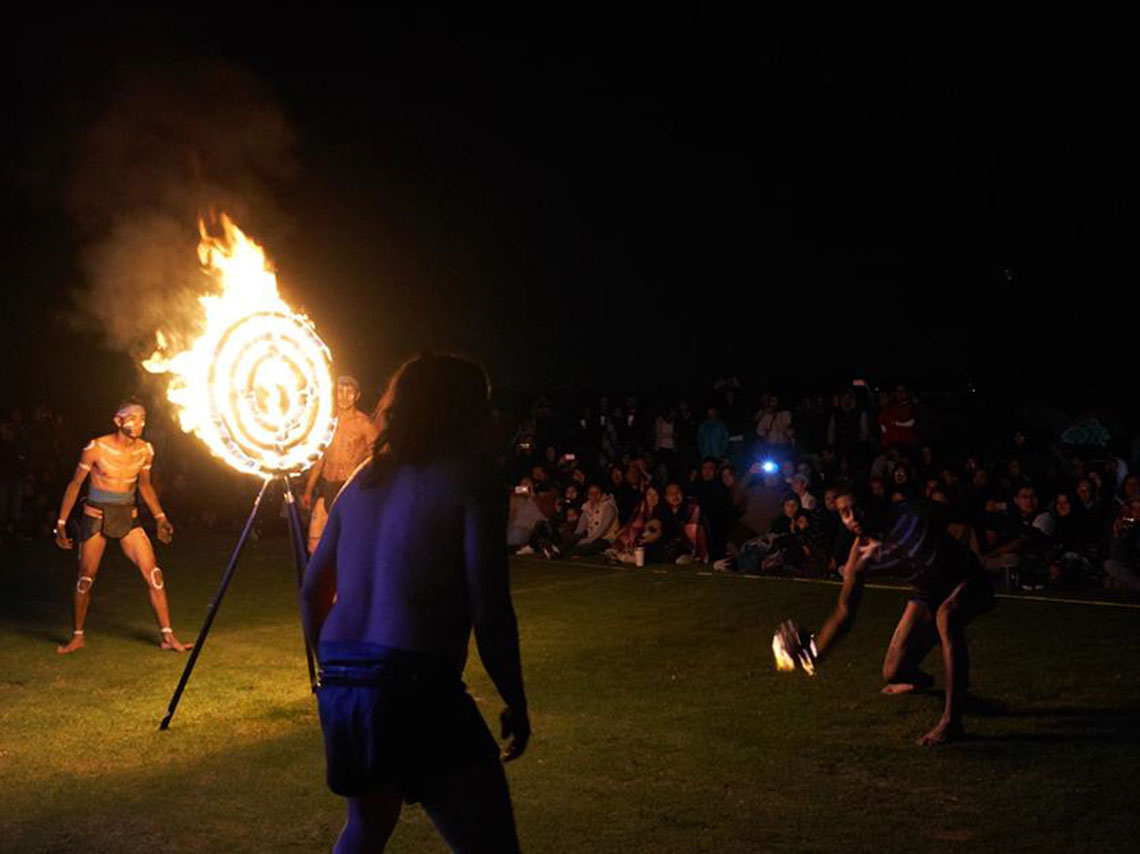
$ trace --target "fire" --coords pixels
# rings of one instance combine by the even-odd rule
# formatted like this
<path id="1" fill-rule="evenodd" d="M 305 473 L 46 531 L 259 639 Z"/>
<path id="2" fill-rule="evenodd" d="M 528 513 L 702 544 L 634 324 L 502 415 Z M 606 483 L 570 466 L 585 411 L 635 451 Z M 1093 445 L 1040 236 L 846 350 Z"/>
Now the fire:
<path id="1" fill-rule="evenodd" d="M 777 669 L 778 671 L 785 672 L 795 671 L 796 667 L 795 659 L 790 655 L 785 646 L 781 635 L 778 632 L 773 638 L 772 647 Z"/>
<path id="2" fill-rule="evenodd" d="M 772 648 L 777 670 L 781 672 L 792 672 L 796 670 L 798 664 L 808 676 L 815 676 L 815 661 L 817 650 L 814 636 L 809 642 L 808 647 L 804 648 L 790 649 L 786 634 L 782 630 L 773 635 Z"/>
<path id="3" fill-rule="evenodd" d="M 168 375 L 167 399 L 177 407 L 181 428 L 205 441 L 211 452 L 239 470 L 266 476 L 298 470 L 310 464 L 331 440 L 335 425 L 331 355 L 307 317 L 296 313 L 278 296 L 276 276 L 261 247 L 251 240 L 225 215 L 221 216 L 222 236 L 211 236 L 200 221 L 199 258 L 207 274 L 216 282 L 218 293 L 199 297 L 202 313 L 200 333 L 185 349 L 175 350 L 168 336 L 156 330 L 156 352 L 142 364 L 148 372 Z"/>

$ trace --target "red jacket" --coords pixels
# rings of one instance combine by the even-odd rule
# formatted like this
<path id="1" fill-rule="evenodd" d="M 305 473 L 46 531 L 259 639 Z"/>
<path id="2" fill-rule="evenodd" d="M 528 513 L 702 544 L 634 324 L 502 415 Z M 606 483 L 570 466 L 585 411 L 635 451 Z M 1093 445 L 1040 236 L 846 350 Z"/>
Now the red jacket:
<path id="1" fill-rule="evenodd" d="M 880 412 L 878 417 L 883 448 L 887 448 L 894 444 L 917 445 L 919 441 L 916 428 L 916 409 L 911 402 L 904 403 L 894 402 Z"/>

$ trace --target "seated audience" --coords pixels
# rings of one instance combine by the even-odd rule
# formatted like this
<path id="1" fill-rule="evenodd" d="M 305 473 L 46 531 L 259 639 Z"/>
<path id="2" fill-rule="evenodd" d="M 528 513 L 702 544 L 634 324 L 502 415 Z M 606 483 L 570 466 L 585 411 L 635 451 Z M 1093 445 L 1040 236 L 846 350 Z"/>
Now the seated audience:
<path id="1" fill-rule="evenodd" d="M 578 525 L 573 535 L 572 543 L 568 553 L 576 556 L 600 554 L 610 547 L 619 530 L 617 507 L 612 497 L 597 483 L 592 483 L 587 490 L 587 500 L 582 506 Z"/>

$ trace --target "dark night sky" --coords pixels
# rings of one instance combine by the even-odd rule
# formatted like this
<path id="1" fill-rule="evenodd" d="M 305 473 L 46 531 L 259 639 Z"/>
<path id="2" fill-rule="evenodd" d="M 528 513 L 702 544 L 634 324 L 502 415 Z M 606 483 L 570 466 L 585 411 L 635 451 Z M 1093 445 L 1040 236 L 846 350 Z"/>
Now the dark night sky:
<path id="1" fill-rule="evenodd" d="M 12 396 L 34 394 L 47 376 L 57 392 L 90 402 L 119 395 L 133 380 L 130 361 L 60 319 L 86 275 L 81 258 L 99 230 L 77 224 L 64 199 L 82 160 L 82 138 L 130 76 L 164 68 L 191 80 L 201 65 L 225 61 L 259 81 L 290 127 L 292 170 L 266 179 L 272 212 L 252 201 L 245 226 L 277 262 L 285 295 L 310 312 L 341 364 L 375 387 L 400 358 L 424 346 L 464 350 L 484 359 L 499 382 L 522 388 L 701 388 L 721 373 L 795 384 L 867 371 L 877 378 L 972 375 L 992 384 L 1038 382 L 1055 368 L 1061 383 L 1118 385 L 1130 377 L 1136 271 L 1135 63 L 1105 64 L 1112 50 L 1011 49 L 1008 44 L 829 48 L 782 42 L 757 21 L 671 15 L 515 20 L 431 18 L 366 21 L 306 11 L 278 15 L 274 26 L 160 18 L 22 29 L 4 61 L 15 128 L 3 141 L 5 319 L 13 343 L 1 377 Z"/>

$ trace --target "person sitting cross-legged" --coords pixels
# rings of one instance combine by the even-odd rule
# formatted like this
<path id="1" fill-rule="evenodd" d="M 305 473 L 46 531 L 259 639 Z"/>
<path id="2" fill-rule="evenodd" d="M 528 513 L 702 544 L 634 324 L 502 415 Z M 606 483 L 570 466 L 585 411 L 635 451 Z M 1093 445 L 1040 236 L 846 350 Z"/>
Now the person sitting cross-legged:
<path id="1" fill-rule="evenodd" d="M 580 516 L 569 553 L 573 556 L 586 556 L 600 554 L 610 548 L 619 530 L 617 507 L 612 497 L 597 483 L 591 483 L 587 490 L 587 499 L 580 509 Z"/>

